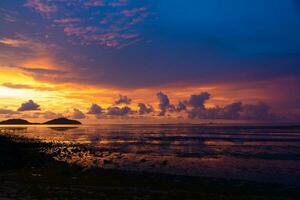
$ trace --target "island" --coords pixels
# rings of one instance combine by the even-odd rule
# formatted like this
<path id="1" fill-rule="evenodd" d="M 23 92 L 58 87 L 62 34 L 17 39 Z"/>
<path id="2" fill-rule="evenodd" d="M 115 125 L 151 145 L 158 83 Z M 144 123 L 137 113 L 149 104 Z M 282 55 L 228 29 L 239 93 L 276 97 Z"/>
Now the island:
<path id="1" fill-rule="evenodd" d="M 28 125 L 33 124 L 27 121 L 28 120 L 20 119 L 7 119 L 9 120 L 1 121 L 0 124 L 3 125 Z"/>
<path id="2" fill-rule="evenodd" d="M 56 119 L 55 119 L 48 121 L 42 124 L 53 125 L 79 125 L 82 123 L 76 120 L 72 120 L 65 118 L 58 118 Z"/>
<path id="3" fill-rule="evenodd" d="M 3 121 L 0 122 L 0 125 L 81 125 L 81 122 L 80 122 L 76 120 L 72 120 L 65 118 L 58 118 L 42 123 L 32 123 L 26 120 L 22 119 L 10 119 Z"/>

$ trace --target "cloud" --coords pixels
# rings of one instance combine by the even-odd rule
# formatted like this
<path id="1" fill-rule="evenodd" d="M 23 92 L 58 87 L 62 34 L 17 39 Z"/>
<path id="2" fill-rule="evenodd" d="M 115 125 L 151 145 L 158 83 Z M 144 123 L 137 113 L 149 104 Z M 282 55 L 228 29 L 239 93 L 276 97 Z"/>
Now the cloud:
<path id="1" fill-rule="evenodd" d="M 176 107 L 175 108 L 176 111 L 178 112 L 185 111 L 187 108 L 186 104 L 185 103 L 185 102 L 180 101 Z"/>
<path id="2" fill-rule="evenodd" d="M 255 104 L 247 104 L 243 105 L 243 113 L 242 111 L 241 116 L 243 119 L 250 120 L 261 120 L 272 119 L 277 118 L 273 115 L 275 114 L 270 113 L 270 106 L 263 102 L 259 102 Z"/>
<path id="3" fill-rule="evenodd" d="M 40 113 L 45 119 L 51 119 L 60 118 L 64 117 L 62 114 L 53 112 L 51 111 L 48 111 Z"/>
<path id="4" fill-rule="evenodd" d="M 128 17 L 137 15 L 138 14 L 147 10 L 147 8 L 145 7 L 138 7 L 140 8 L 135 8 L 128 10 L 124 10 L 122 13 L 126 16 Z"/>
<path id="5" fill-rule="evenodd" d="M 140 31 L 137 25 L 143 22 L 150 14 L 147 7 L 142 4 L 132 4 L 125 0 L 114 1 L 96 0 L 77 1 L 57 0 L 50 1 L 34 0 L 27 0 L 25 6 L 30 8 L 46 17 L 45 20 L 54 25 L 59 25 L 63 27 L 63 32 L 69 37 L 67 41 L 73 44 L 82 45 L 88 45 L 95 44 L 106 47 L 119 49 L 142 40 L 142 37 L 139 36 Z M 72 10 L 72 17 L 61 18 L 59 19 L 55 18 L 58 10 L 66 10 L 66 16 L 68 16 L 68 9 Z M 83 18 L 82 14 L 83 9 L 87 13 Z M 96 7 L 100 11 L 94 12 Z"/>
<path id="6" fill-rule="evenodd" d="M 105 6 L 105 4 L 104 0 L 86 0 L 88 1 L 84 2 L 84 5 L 87 7 L 100 7 Z"/>
<path id="7" fill-rule="evenodd" d="M 42 112 L 26 113 L 21 115 L 22 118 L 36 118 L 43 119 L 41 118 L 48 119 L 52 119 L 65 117 L 62 114 L 53 112 L 51 111 L 44 111 L 46 112 Z"/>
<path id="8" fill-rule="evenodd" d="M 68 36 L 72 36 L 77 38 L 79 43 L 76 44 L 78 44 L 85 45 L 96 44 L 107 47 L 116 48 L 121 48 L 132 44 L 140 40 L 139 35 L 140 34 L 135 33 L 120 32 L 117 28 L 113 28 L 112 30 L 107 31 L 103 31 L 103 29 L 93 26 L 80 26 L 66 25 L 63 30 L 66 35 Z M 101 21 L 102 24 L 107 23 L 109 23 L 106 18 Z M 73 40 L 73 45 L 77 43 Z"/>
<path id="9" fill-rule="evenodd" d="M 7 115 L 18 114 L 18 112 L 8 109 L 0 109 L 0 115 Z"/>
<path id="10" fill-rule="evenodd" d="M 204 92 L 197 94 L 192 94 L 188 100 L 181 101 L 180 100 L 176 106 L 172 105 L 167 95 L 161 92 L 160 91 L 157 95 L 159 101 L 159 105 L 160 111 L 159 116 L 164 116 L 168 112 L 186 112 L 189 119 L 213 119 L 236 120 L 271 120 L 278 119 L 277 115 L 272 114 L 270 107 L 266 103 L 260 102 L 253 104 L 244 104 L 241 102 L 236 102 L 226 105 L 222 107 L 218 106 L 207 108 L 204 104 L 212 97 L 208 92 Z"/>
<path id="11" fill-rule="evenodd" d="M 193 108 L 198 110 L 200 109 L 204 109 L 205 105 L 203 104 L 210 98 L 210 94 L 206 92 L 201 93 L 199 94 L 195 94 L 191 95 L 189 99 L 184 101 L 179 101 L 177 105 L 176 106 L 170 103 L 169 97 L 165 94 L 161 92 L 157 93 L 157 95 L 159 102 L 159 107 L 160 111 L 159 116 L 163 116 L 167 113 L 165 112 L 178 112 L 185 111 L 187 110 L 187 106 L 189 106 Z"/>
<path id="12" fill-rule="evenodd" d="M 48 14 L 57 12 L 58 9 L 57 8 L 55 5 L 51 5 L 42 0 L 27 0 L 26 4 L 24 5 L 27 7 L 31 8 L 37 12 L 41 14 Z"/>
<path id="13" fill-rule="evenodd" d="M 84 35 L 86 35 L 90 33 L 96 32 L 98 29 L 97 27 L 91 26 L 83 26 L 85 27 L 80 26 L 74 27 L 73 25 L 71 26 L 66 26 L 63 31 L 64 31 L 64 33 L 68 36 L 76 36 L 80 37 Z M 85 43 L 88 43 L 88 41 L 87 39 Z"/>
<path id="14" fill-rule="evenodd" d="M 159 116 L 164 116 L 167 111 L 173 111 L 174 109 L 174 107 L 171 103 L 170 105 L 170 101 L 167 95 L 161 92 L 159 92 L 158 94 L 157 92 L 157 96 L 159 103 L 159 107 L 160 111 Z"/>
<path id="15" fill-rule="evenodd" d="M 126 6 L 128 4 L 128 0 L 120 0 L 112 2 L 109 4 L 113 7 L 119 7 Z"/>
<path id="16" fill-rule="evenodd" d="M 267 120 L 274 120 L 279 119 L 275 114 L 271 113 L 271 109 L 270 108 L 266 103 L 260 102 L 259 102 L 255 104 L 244 104 L 241 102 L 236 102 L 231 104 L 230 104 L 223 107 L 218 106 L 210 108 L 206 108 L 205 106 L 201 107 L 195 107 L 190 110 L 187 111 L 188 115 L 189 118 L 194 119 L 212 119 L 235 120 L 258 120 L 256 121 L 262 120 L 260 121 Z"/>
<path id="17" fill-rule="evenodd" d="M 32 67 L 26 64 L 32 63 L 33 65 L 37 64 L 38 66 L 42 66 L 41 64 L 49 64 L 51 63 L 42 63 L 44 62 L 51 61 L 54 66 L 54 60 L 56 60 L 54 55 L 56 51 L 60 48 L 57 44 L 51 43 L 45 43 L 39 37 L 30 38 L 26 35 L 18 33 L 10 33 L 11 37 L 0 37 L 0 41 L 1 55 L 0 55 L 2 62 L 1 64 L 5 67 L 13 67 L 26 65 L 26 67 Z M 46 68 L 49 65 L 45 65 Z"/>
<path id="18" fill-rule="evenodd" d="M 17 89 L 30 89 L 34 90 L 47 91 L 56 91 L 57 89 L 58 88 L 54 88 L 43 86 L 35 86 L 24 84 L 20 84 L 8 83 L 4 83 L 1 85 L 8 88 Z"/>
<path id="19" fill-rule="evenodd" d="M 150 105 L 147 106 L 147 105 L 143 103 L 139 103 L 138 106 L 139 108 L 138 113 L 141 115 L 148 114 L 154 112 L 154 110 L 152 106 Z"/>
<path id="20" fill-rule="evenodd" d="M 14 11 L 7 10 L 2 8 L 0 8 L 0 21 L 2 21 L 6 23 L 13 23 L 17 21 L 18 21 L 17 14 L 18 16 L 18 13 Z"/>
<path id="21" fill-rule="evenodd" d="M 47 82 L 57 83 L 76 82 L 76 81 L 75 77 L 68 76 L 66 76 L 72 74 L 68 71 L 61 70 L 55 69 L 35 68 L 34 68 L 18 66 L 14 65 L 10 65 L 9 68 L 13 68 L 19 70 L 25 74 L 33 77 L 34 79 Z"/>
<path id="22" fill-rule="evenodd" d="M 81 22 L 81 19 L 79 18 L 60 18 L 62 19 L 58 19 L 54 20 L 54 23 L 61 25 L 63 25 L 77 23 Z"/>
<path id="23" fill-rule="evenodd" d="M 243 106 L 241 102 L 237 102 L 224 106 L 226 107 L 220 107 L 218 106 L 210 108 L 200 107 L 192 108 L 192 109 L 188 111 L 188 114 L 189 118 L 208 119 L 225 119 L 230 120 L 228 119 L 235 120 L 240 119 L 241 112 L 243 111 Z"/>
<path id="24" fill-rule="evenodd" d="M 92 104 L 92 105 L 87 113 L 87 114 L 98 115 L 103 114 L 104 109 L 98 105 L 96 104 Z"/>
<path id="25" fill-rule="evenodd" d="M 176 106 L 170 103 L 169 97 L 165 94 L 161 92 L 157 93 L 157 95 L 159 102 L 159 107 L 160 111 L 159 116 L 165 116 L 166 112 L 177 112 L 188 111 L 188 106 L 193 108 L 194 111 L 189 113 L 191 116 L 196 115 L 193 113 L 197 110 L 196 114 L 197 113 L 198 113 L 200 109 L 204 109 L 205 105 L 203 104 L 210 98 L 210 94 L 206 92 L 205 92 L 198 94 L 192 94 L 188 100 L 181 101 L 180 100 Z"/>
<path id="26" fill-rule="evenodd" d="M 74 119 L 82 119 L 86 118 L 85 114 L 78 109 L 74 108 L 73 111 L 72 116 L 70 116 Z"/>
<path id="27" fill-rule="evenodd" d="M 121 108 L 117 107 L 109 107 L 106 114 L 108 115 L 115 116 L 125 116 L 131 113 L 132 111 L 130 107 L 129 107 L 126 106 Z"/>
<path id="28" fill-rule="evenodd" d="M 205 92 L 203 92 L 203 93 L 191 95 L 189 99 L 186 103 L 188 105 L 193 107 L 194 108 L 204 108 L 204 103 L 208 100 L 209 100 L 211 95 L 209 93 Z"/>
<path id="29" fill-rule="evenodd" d="M 117 105 L 124 104 L 128 105 L 131 104 L 132 100 L 133 99 L 128 98 L 130 97 L 119 95 L 119 99 L 115 101 L 116 106 Z"/>
<path id="30" fill-rule="evenodd" d="M 240 102 L 237 102 L 230 104 L 226 106 L 222 109 L 221 110 L 221 118 L 230 119 L 238 119 L 240 118 L 240 114 L 244 109 L 244 107 L 242 103 Z"/>
<path id="31" fill-rule="evenodd" d="M 65 71 L 53 69 L 37 68 L 31 68 L 19 66 L 11 65 L 8 67 L 13 68 L 15 68 L 23 71 L 26 72 L 34 74 L 45 75 L 61 75 L 62 73 L 66 73 Z"/>
<path id="32" fill-rule="evenodd" d="M 33 69 L 22 69 L 36 78 L 54 83 L 73 83 L 84 86 L 93 87 L 100 89 L 104 87 L 118 88 L 122 91 L 129 91 L 128 88 L 152 90 L 162 85 L 170 91 L 180 95 L 186 95 L 187 91 L 195 91 L 195 88 L 206 87 L 210 91 L 214 91 L 220 98 L 215 101 L 226 101 L 230 98 L 235 99 L 240 98 L 249 101 L 261 99 L 279 110 L 286 111 L 281 105 L 290 106 L 289 111 L 295 111 L 299 106 L 299 96 L 295 87 L 286 97 L 285 93 L 298 85 L 299 79 L 289 83 L 284 83 L 283 91 L 270 77 L 286 77 L 293 72 L 295 77 L 299 77 L 299 59 L 288 52 L 298 51 L 295 45 L 299 43 L 288 44 L 283 47 L 290 46 L 290 51 L 283 50 L 287 56 L 265 57 L 268 53 L 259 48 L 250 48 L 249 51 L 260 49 L 265 53 L 260 58 L 230 59 L 228 52 L 224 54 L 222 44 L 216 44 L 216 48 L 209 48 L 206 38 L 200 38 L 214 35 L 209 31 L 205 34 L 191 34 L 190 37 L 172 33 L 185 30 L 174 24 L 170 27 L 160 26 L 164 18 L 159 18 L 157 22 L 152 18 L 136 26 L 131 24 L 152 10 L 156 13 L 156 6 L 151 3 L 148 6 L 146 1 L 142 1 L 72 0 L 39 0 L 45 4 L 56 7 L 58 12 L 51 12 L 51 18 L 44 19 L 35 13 L 29 12 L 28 8 L 18 9 L 17 3 L 9 1 L 3 3 L 3 8 L 17 11 L 18 23 L 8 25 L 4 23 L 6 33 L 1 36 L 1 61 L 5 50 L 13 51 L 17 48 L 23 49 L 22 55 L 32 54 L 28 47 L 39 41 L 47 46 L 55 43 L 62 48 L 52 52 L 56 57 L 52 59 L 66 64 L 55 66 L 58 72 Z M 141 37 L 145 37 L 145 41 L 152 40 L 151 45 L 136 45 L 126 50 L 116 51 L 96 46 L 100 44 L 104 46 L 116 47 Z M 17 60 L 26 63 L 34 57 L 22 59 L 23 56 L 11 54 L 7 63 Z M 177 111 L 185 109 L 190 106 L 184 103 L 171 102 Z M 13 38 L 14 34 L 18 32 L 30 37 L 32 41 L 17 37 Z M 66 43 L 71 41 L 92 45 L 77 47 Z M 263 46 L 271 41 L 262 38 L 259 42 Z M 227 115 L 215 108 L 211 113 L 218 111 L 218 116 Z M 29 88 L 25 85 L 10 85 L 10 87 Z M 293 20 L 284 15 L 282 23 Z M 177 22 L 182 22 L 178 13 L 173 12 L 178 18 Z M 247 45 L 253 46 L 252 41 L 246 40 Z M 214 41 L 208 44 L 214 46 L 218 41 Z M 63 32 L 65 28 L 69 31 L 69 35 Z M 273 85 L 272 89 L 267 90 L 268 85 Z M 152 32 L 151 29 L 152 25 L 157 23 Z M 161 31 L 167 34 L 153 34 Z M 191 45 L 189 41 L 193 41 L 196 45 Z M 143 94 L 139 97 L 148 96 L 148 94 Z M 89 4 L 87 9 L 82 6 Z M 221 52 L 215 50 L 221 47 Z M 286 41 L 280 36 L 281 40 L 276 41 Z M 276 50 L 283 48 L 270 48 Z M 50 38 L 45 38 L 46 33 Z M 130 92 L 128 97 L 133 97 Z M 15 63 L 21 66 L 29 66 Z M 286 67 L 282 71 L 282 66 Z M 46 30 L 41 32 L 37 30 Z M 163 45 L 160 41 L 164 41 Z"/>
<path id="33" fill-rule="evenodd" d="M 0 38 L 0 44 L 9 46 L 14 47 L 23 47 L 29 44 L 29 42 L 25 40 L 19 39 L 6 38 L 2 38 L 1 40 Z"/>
<path id="34" fill-rule="evenodd" d="M 32 100 L 28 100 L 30 101 L 23 103 L 20 107 L 19 109 L 18 107 L 18 111 L 31 111 L 40 110 L 40 105 L 39 105 L 33 101 Z"/>
<path id="35" fill-rule="evenodd" d="M 3 45 L 11 47 L 21 49 L 19 50 L 24 50 L 24 48 L 29 50 L 37 55 L 39 55 L 43 54 L 48 51 L 48 50 L 51 45 L 46 45 L 40 42 L 35 41 L 20 34 L 16 34 L 18 35 L 15 37 L 4 37 L 0 38 L 0 44 Z"/>

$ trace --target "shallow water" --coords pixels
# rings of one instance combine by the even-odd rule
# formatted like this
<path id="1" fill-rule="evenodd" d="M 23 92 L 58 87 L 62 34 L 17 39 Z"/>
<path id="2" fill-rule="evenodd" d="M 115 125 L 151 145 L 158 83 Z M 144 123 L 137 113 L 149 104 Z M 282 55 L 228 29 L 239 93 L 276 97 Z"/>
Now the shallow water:
<path id="1" fill-rule="evenodd" d="M 87 168 L 92 167 L 111 169 L 133 170 L 184 175 L 201 176 L 232 179 L 253 180 L 263 182 L 268 182 L 292 184 L 300 184 L 300 127 L 284 126 L 217 126 L 183 125 L 85 125 L 76 127 L 64 126 L 59 127 L 53 126 L 0 126 L 0 133 L 24 136 L 48 142 L 70 143 L 86 145 L 90 148 L 68 147 L 64 150 L 59 150 L 60 154 L 55 159 L 83 166 Z M 44 150 L 50 154 L 57 149 Z"/>

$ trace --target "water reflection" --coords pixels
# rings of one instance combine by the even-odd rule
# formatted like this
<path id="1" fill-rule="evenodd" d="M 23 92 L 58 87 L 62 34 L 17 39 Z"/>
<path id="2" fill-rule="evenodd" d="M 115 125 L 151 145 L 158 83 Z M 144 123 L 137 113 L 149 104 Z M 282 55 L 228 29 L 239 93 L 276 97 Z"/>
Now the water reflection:
<path id="1" fill-rule="evenodd" d="M 79 128 L 77 127 L 48 127 L 48 128 L 56 131 L 63 132 L 74 129 Z"/>
<path id="2" fill-rule="evenodd" d="M 27 127 L 13 127 L 9 126 L 7 127 L 0 127 L 0 133 L 6 134 L 7 133 L 13 133 L 13 134 L 18 132 L 22 132 L 26 133 L 27 131 Z"/>
<path id="3" fill-rule="evenodd" d="M 78 164 L 87 168 L 94 167 L 113 169 L 134 170 L 139 170 L 163 173 L 169 173 L 199 176 L 207 176 L 277 182 L 300 182 L 300 127 L 245 127 L 225 126 L 169 125 L 103 125 L 101 126 L 86 126 L 72 127 L 68 126 L 56 127 L 39 126 L 17 127 L 0 127 L 1 134 L 13 134 L 42 140 L 46 142 L 56 142 L 75 145 L 65 145 L 45 150 L 48 154 L 55 155 L 56 159 L 74 164 Z"/>

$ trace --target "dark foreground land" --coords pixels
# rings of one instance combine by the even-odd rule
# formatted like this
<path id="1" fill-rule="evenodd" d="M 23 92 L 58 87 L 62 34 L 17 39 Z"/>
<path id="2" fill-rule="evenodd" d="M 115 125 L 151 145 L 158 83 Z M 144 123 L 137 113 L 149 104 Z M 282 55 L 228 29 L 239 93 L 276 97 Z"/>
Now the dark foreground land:
<path id="1" fill-rule="evenodd" d="M 77 166 L 71 166 L 65 163 L 59 162 L 52 159 L 52 155 L 47 155 L 41 152 L 46 149 L 59 144 L 48 144 L 23 138 L 18 138 L 6 135 L 0 135 L 0 199 L 206 199 L 204 200 L 214 199 L 298 199 L 300 195 L 300 186 L 285 186 L 241 181 L 205 178 L 199 178 L 153 174 L 116 171 L 97 169 L 84 170 Z"/>

